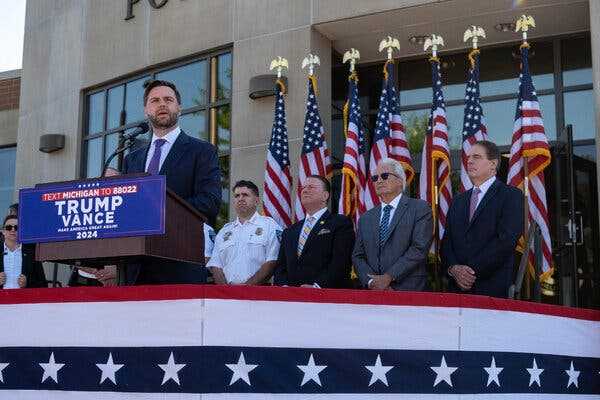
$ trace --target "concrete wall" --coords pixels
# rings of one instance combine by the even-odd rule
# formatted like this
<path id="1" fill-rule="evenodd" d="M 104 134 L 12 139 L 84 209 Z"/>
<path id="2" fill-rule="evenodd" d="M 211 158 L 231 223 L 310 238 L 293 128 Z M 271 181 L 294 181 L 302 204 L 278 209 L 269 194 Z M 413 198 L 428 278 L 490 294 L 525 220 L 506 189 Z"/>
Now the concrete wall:
<path id="1" fill-rule="evenodd" d="M 4 110 L 0 111 L 0 146 L 11 145 L 17 143 L 18 122 L 19 114 L 19 109 L 12 109 L 10 110 Z"/>

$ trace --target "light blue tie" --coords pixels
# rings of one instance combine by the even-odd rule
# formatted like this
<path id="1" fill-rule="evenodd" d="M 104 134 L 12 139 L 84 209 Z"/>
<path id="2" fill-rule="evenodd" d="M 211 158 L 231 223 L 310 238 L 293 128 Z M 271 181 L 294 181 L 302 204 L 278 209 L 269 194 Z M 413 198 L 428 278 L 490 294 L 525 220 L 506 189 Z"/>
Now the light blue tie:
<path id="1" fill-rule="evenodd" d="M 313 224 L 315 218 L 311 215 L 307 220 L 305 225 L 303 227 L 302 231 L 301 231 L 298 243 L 297 252 L 298 258 L 301 254 L 307 239 L 312 229 Z"/>
<path id="2" fill-rule="evenodd" d="M 385 241 L 388 237 L 390 232 L 389 231 L 389 223 L 391 211 L 394 208 L 389 204 L 384 207 L 383 212 L 383 216 L 380 224 L 379 239 L 379 245 L 382 246 Z"/>

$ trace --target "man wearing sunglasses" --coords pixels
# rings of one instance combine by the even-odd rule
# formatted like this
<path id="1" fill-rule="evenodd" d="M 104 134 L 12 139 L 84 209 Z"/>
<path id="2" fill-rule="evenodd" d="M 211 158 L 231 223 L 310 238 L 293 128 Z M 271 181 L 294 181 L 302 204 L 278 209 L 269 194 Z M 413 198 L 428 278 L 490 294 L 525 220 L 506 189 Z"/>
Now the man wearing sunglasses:
<path id="1" fill-rule="evenodd" d="M 3 248 L 3 255 L 0 259 L 0 288 L 5 289 L 31 288 L 40 287 L 47 287 L 46 279 L 41 262 L 35 261 L 35 250 L 34 245 L 21 245 L 18 241 L 18 217 L 14 215 L 7 215 L 2 226 L 2 240 L 0 244 Z"/>
<path id="2" fill-rule="evenodd" d="M 515 247 L 523 229 L 524 201 L 520 189 L 507 185 L 496 178 L 497 169 L 500 162 L 500 152 L 494 143 L 487 141 L 479 141 L 472 146 L 467 160 L 467 173 L 473 185 L 471 189 L 455 197 L 448 211 L 446 229 L 441 248 L 442 263 L 450 278 L 450 289 L 458 292 L 484 295 L 496 297 L 507 297 L 509 287 L 513 279 L 514 257 Z"/>
<path id="3" fill-rule="evenodd" d="M 377 166 L 375 174 L 371 177 L 376 192 L 382 204 L 373 208 L 360 217 L 358 231 L 352 259 L 362 286 L 375 290 L 407 290 L 420 291 L 425 290 L 427 281 L 426 259 L 433 237 L 432 211 L 426 201 L 411 198 L 402 193 L 406 184 L 406 177 L 402 166 L 398 161 L 391 159 L 382 159 Z"/>

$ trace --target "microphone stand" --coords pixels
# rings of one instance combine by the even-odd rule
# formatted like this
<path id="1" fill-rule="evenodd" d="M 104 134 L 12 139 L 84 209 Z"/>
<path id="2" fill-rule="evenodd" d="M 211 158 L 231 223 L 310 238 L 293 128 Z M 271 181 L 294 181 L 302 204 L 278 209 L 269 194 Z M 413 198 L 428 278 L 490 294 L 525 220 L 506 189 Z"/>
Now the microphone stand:
<path id="1" fill-rule="evenodd" d="M 128 137 L 130 138 L 123 139 L 121 142 L 120 147 L 117 148 L 110 156 L 106 161 L 103 166 L 102 172 L 100 176 L 100 177 L 104 177 L 107 169 L 109 166 L 112 160 L 118 155 L 124 152 L 132 147 L 135 143 L 135 137 Z"/>

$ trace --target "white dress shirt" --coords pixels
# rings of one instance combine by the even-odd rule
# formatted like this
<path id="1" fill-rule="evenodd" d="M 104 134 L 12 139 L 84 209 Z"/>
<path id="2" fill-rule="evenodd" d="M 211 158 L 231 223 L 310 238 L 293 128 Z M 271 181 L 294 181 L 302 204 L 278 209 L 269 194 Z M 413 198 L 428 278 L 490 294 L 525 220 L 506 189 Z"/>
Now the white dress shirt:
<path id="1" fill-rule="evenodd" d="M 181 131 L 179 126 L 177 126 L 164 136 L 161 138 L 167 141 L 162 145 L 161 150 L 161 154 L 159 162 L 159 172 L 171 148 L 178 137 Z M 145 171 L 147 172 L 149 165 L 155 150 L 155 141 L 160 138 L 153 134 L 150 147 L 146 158 Z"/>
<path id="2" fill-rule="evenodd" d="M 327 207 L 326 207 L 319 210 L 312 215 L 313 219 L 312 223 L 313 225 L 308 233 L 309 235 L 312 230 L 316 224 L 316 223 L 322 216 L 327 210 Z M 307 225 L 308 221 L 311 216 L 311 215 L 307 213 L 305 217 L 305 218 L 301 232 L 302 232 Z"/>
<path id="3" fill-rule="evenodd" d="M 206 267 L 216 267 L 222 269 L 228 283 L 240 284 L 244 283 L 256 273 L 265 262 L 277 260 L 280 244 L 281 227 L 270 217 L 262 216 L 256 212 L 251 218 L 242 224 L 238 219 L 226 224 L 219 232 L 216 237 L 212 255 Z"/>
<path id="4" fill-rule="evenodd" d="M 4 243 L 4 252 L 3 256 L 4 262 L 4 272 L 6 276 L 6 281 L 3 289 L 14 289 L 19 288 L 18 281 L 19 276 L 22 274 L 22 256 L 21 245 L 18 245 L 14 251 L 11 251 Z"/>
<path id="5" fill-rule="evenodd" d="M 479 187 L 480 191 L 478 198 L 476 210 L 486 193 L 495 181 L 497 177 L 493 176 L 484 181 Z M 476 186 L 472 187 L 475 188 Z"/>
<path id="6" fill-rule="evenodd" d="M 381 205 L 380 226 L 383 219 L 384 212 L 384 208 L 388 205 L 392 206 L 392 210 L 390 211 L 390 215 L 388 223 L 392 221 L 395 212 L 398 207 L 399 202 L 402 196 L 401 192 L 399 195 L 394 198 L 391 202 L 386 204 L 382 200 Z"/>
<path id="7" fill-rule="evenodd" d="M 205 258 L 210 258 L 212 255 L 214 247 L 214 242 L 216 237 L 216 233 L 212 227 L 205 223 L 203 224 L 204 238 L 204 254 Z"/>

